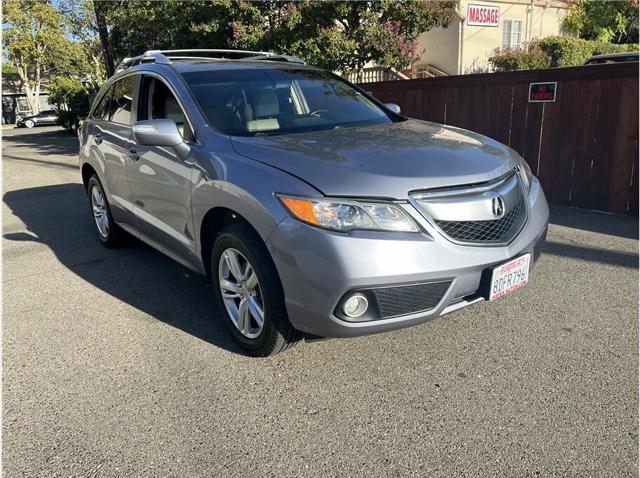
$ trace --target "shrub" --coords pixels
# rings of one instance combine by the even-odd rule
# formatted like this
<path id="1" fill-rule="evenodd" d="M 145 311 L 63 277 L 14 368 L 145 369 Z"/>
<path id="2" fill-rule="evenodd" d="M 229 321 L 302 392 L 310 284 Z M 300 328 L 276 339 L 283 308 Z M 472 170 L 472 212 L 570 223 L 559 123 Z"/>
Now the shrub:
<path id="1" fill-rule="evenodd" d="M 589 57 L 593 55 L 594 46 L 594 42 L 578 38 L 570 37 L 548 37 L 537 41 L 542 51 L 546 54 L 549 59 L 550 67 L 559 67 L 572 66 L 584 64 Z"/>
<path id="2" fill-rule="evenodd" d="M 15 66 L 8 62 L 3 61 L 2 64 L 2 73 L 5 74 L 17 74 L 17 70 Z"/>
<path id="3" fill-rule="evenodd" d="M 49 103 L 53 105 L 58 115 L 58 122 L 69 131 L 77 130 L 80 123 L 80 119 L 87 116 L 89 111 L 89 93 L 81 81 L 76 78 L 56 77 L 51 80 L 49 87 Z"/>
<path id="4" fill-rule="evenodd" d="M 493 55 L 488 59 L 496 72 L 507 71 L 549 68 L 549 60 L 547 56 L 535 42 L 533 42 L 517 48 L 496 49 Z"/>
<path id="5" fill-rule="evenodd" d="M 598 41 L 587 40 L 573 37 L 561 37 L 553 36 L 534 41 L 519 48 L 507 49 L 497 49 L 489 59 L 495 71 L 508 71 L 556 67 L 576 66 L 584 64 L 591 56 L 600 54 L 619 53 L 631 51 L 638 51 L 638 44 L 616 44 Z"/>
<path id="6" fill-rule="evenodd" d="M 617 44 L 602 42 L 594 42 L 594 46 L 593 55 L 606 54 L 618 53 L 633 52 L 637 52 L 639 49 L 639 43 L 623 44 Z"/>

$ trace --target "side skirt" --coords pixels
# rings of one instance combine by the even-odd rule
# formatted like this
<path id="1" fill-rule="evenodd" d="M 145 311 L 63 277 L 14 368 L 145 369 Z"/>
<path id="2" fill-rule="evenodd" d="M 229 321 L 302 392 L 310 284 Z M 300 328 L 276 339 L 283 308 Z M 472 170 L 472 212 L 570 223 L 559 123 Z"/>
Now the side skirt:
<path id="1" fill-rule="evenodd" d="M 141 233 L 136 229 L 129 225 L 124 223 L 117 223 L 119 226 L 133 236 L 157 250 L 190 270 L 202 275 L 206 275 L 206 272 L 202 264 L 195 265 L 184 259 L 145 235 Z"/>

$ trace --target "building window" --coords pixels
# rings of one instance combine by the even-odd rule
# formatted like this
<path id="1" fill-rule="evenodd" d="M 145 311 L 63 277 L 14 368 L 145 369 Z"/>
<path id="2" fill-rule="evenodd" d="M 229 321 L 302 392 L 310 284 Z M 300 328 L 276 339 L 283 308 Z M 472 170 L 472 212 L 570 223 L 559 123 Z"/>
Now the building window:
<path id="1" fill-rule="evenodd" d="M 519 46 L 521 42 L 522 28 L 522 20 L 503 20 L 503 31 L 502 48 L 515 48 Z"/>

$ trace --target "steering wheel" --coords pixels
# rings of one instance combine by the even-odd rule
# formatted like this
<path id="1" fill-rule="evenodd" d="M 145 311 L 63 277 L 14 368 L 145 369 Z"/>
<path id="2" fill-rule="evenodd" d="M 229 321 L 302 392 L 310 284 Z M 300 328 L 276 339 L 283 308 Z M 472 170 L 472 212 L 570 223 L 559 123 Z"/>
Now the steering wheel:
<path id="1" fill-rule="evenodd" d="M 325 109 L 318 109 L 313 111 L 308 114 L 310 116 L 319 116 L 319 114 L 323 112 L 327 113 L 329 111 Z"/>

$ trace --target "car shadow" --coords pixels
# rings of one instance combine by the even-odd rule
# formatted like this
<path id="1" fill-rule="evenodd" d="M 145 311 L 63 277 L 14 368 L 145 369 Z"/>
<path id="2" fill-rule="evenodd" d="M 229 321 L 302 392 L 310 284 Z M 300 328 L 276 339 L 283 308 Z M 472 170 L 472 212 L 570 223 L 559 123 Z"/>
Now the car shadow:
<path id="1" fill-rule="evenodd" d="M 160 321 L 219 347 L 240 354 L 242 350 L 236 345 L 221 318 L 214 313 L 210 287 L 205 277 L 192 272 L 148 246 L 132 238 L 124 247 L 117 249 L 104 248 L 95 235 L 86 197 L 82 185 L 69 183 L 11 191 L 4 194 L 4 202 L 19 219 L 26 225 L 27 231 L 22 227 L 18 230 L 5 227 L 3 237 L 6 241 L 28 241 L 41 243 L 50 248 L 60 262 L 80 277 L 99 289 Z"/>
<path id="2" fill-rule="evenodd" d="M 38 127 L 30 129 L 18 128 L 3 133 L 3 140 L 11 142 L 11 148 L 25 148 L 32 156 L 45 155 L 66 155 L 77 156 L 79 149 L 79 144 L 78 139 L 75 135 L 60 127 Z"/>
<path id="3" fill-rule="evenodd" d="M 544 244 L 543 253 L 547 254 L 572 258 L 590 262 L 598 262 L 604 264 L 632 269 L 638 269 L 639 265 L 639 256 L 635 254 L 618 251 L 595 248 L 557 242 L 549 240 Z"/>
<path id="4" fill-rule="evenodd" d="M 610 235 L 637 240 L 639 236 L 639 225 L 637 217 L 605 213 L 576 208 L 561 206 L 550 206 L 550 223 L 576 229 Z"/>

